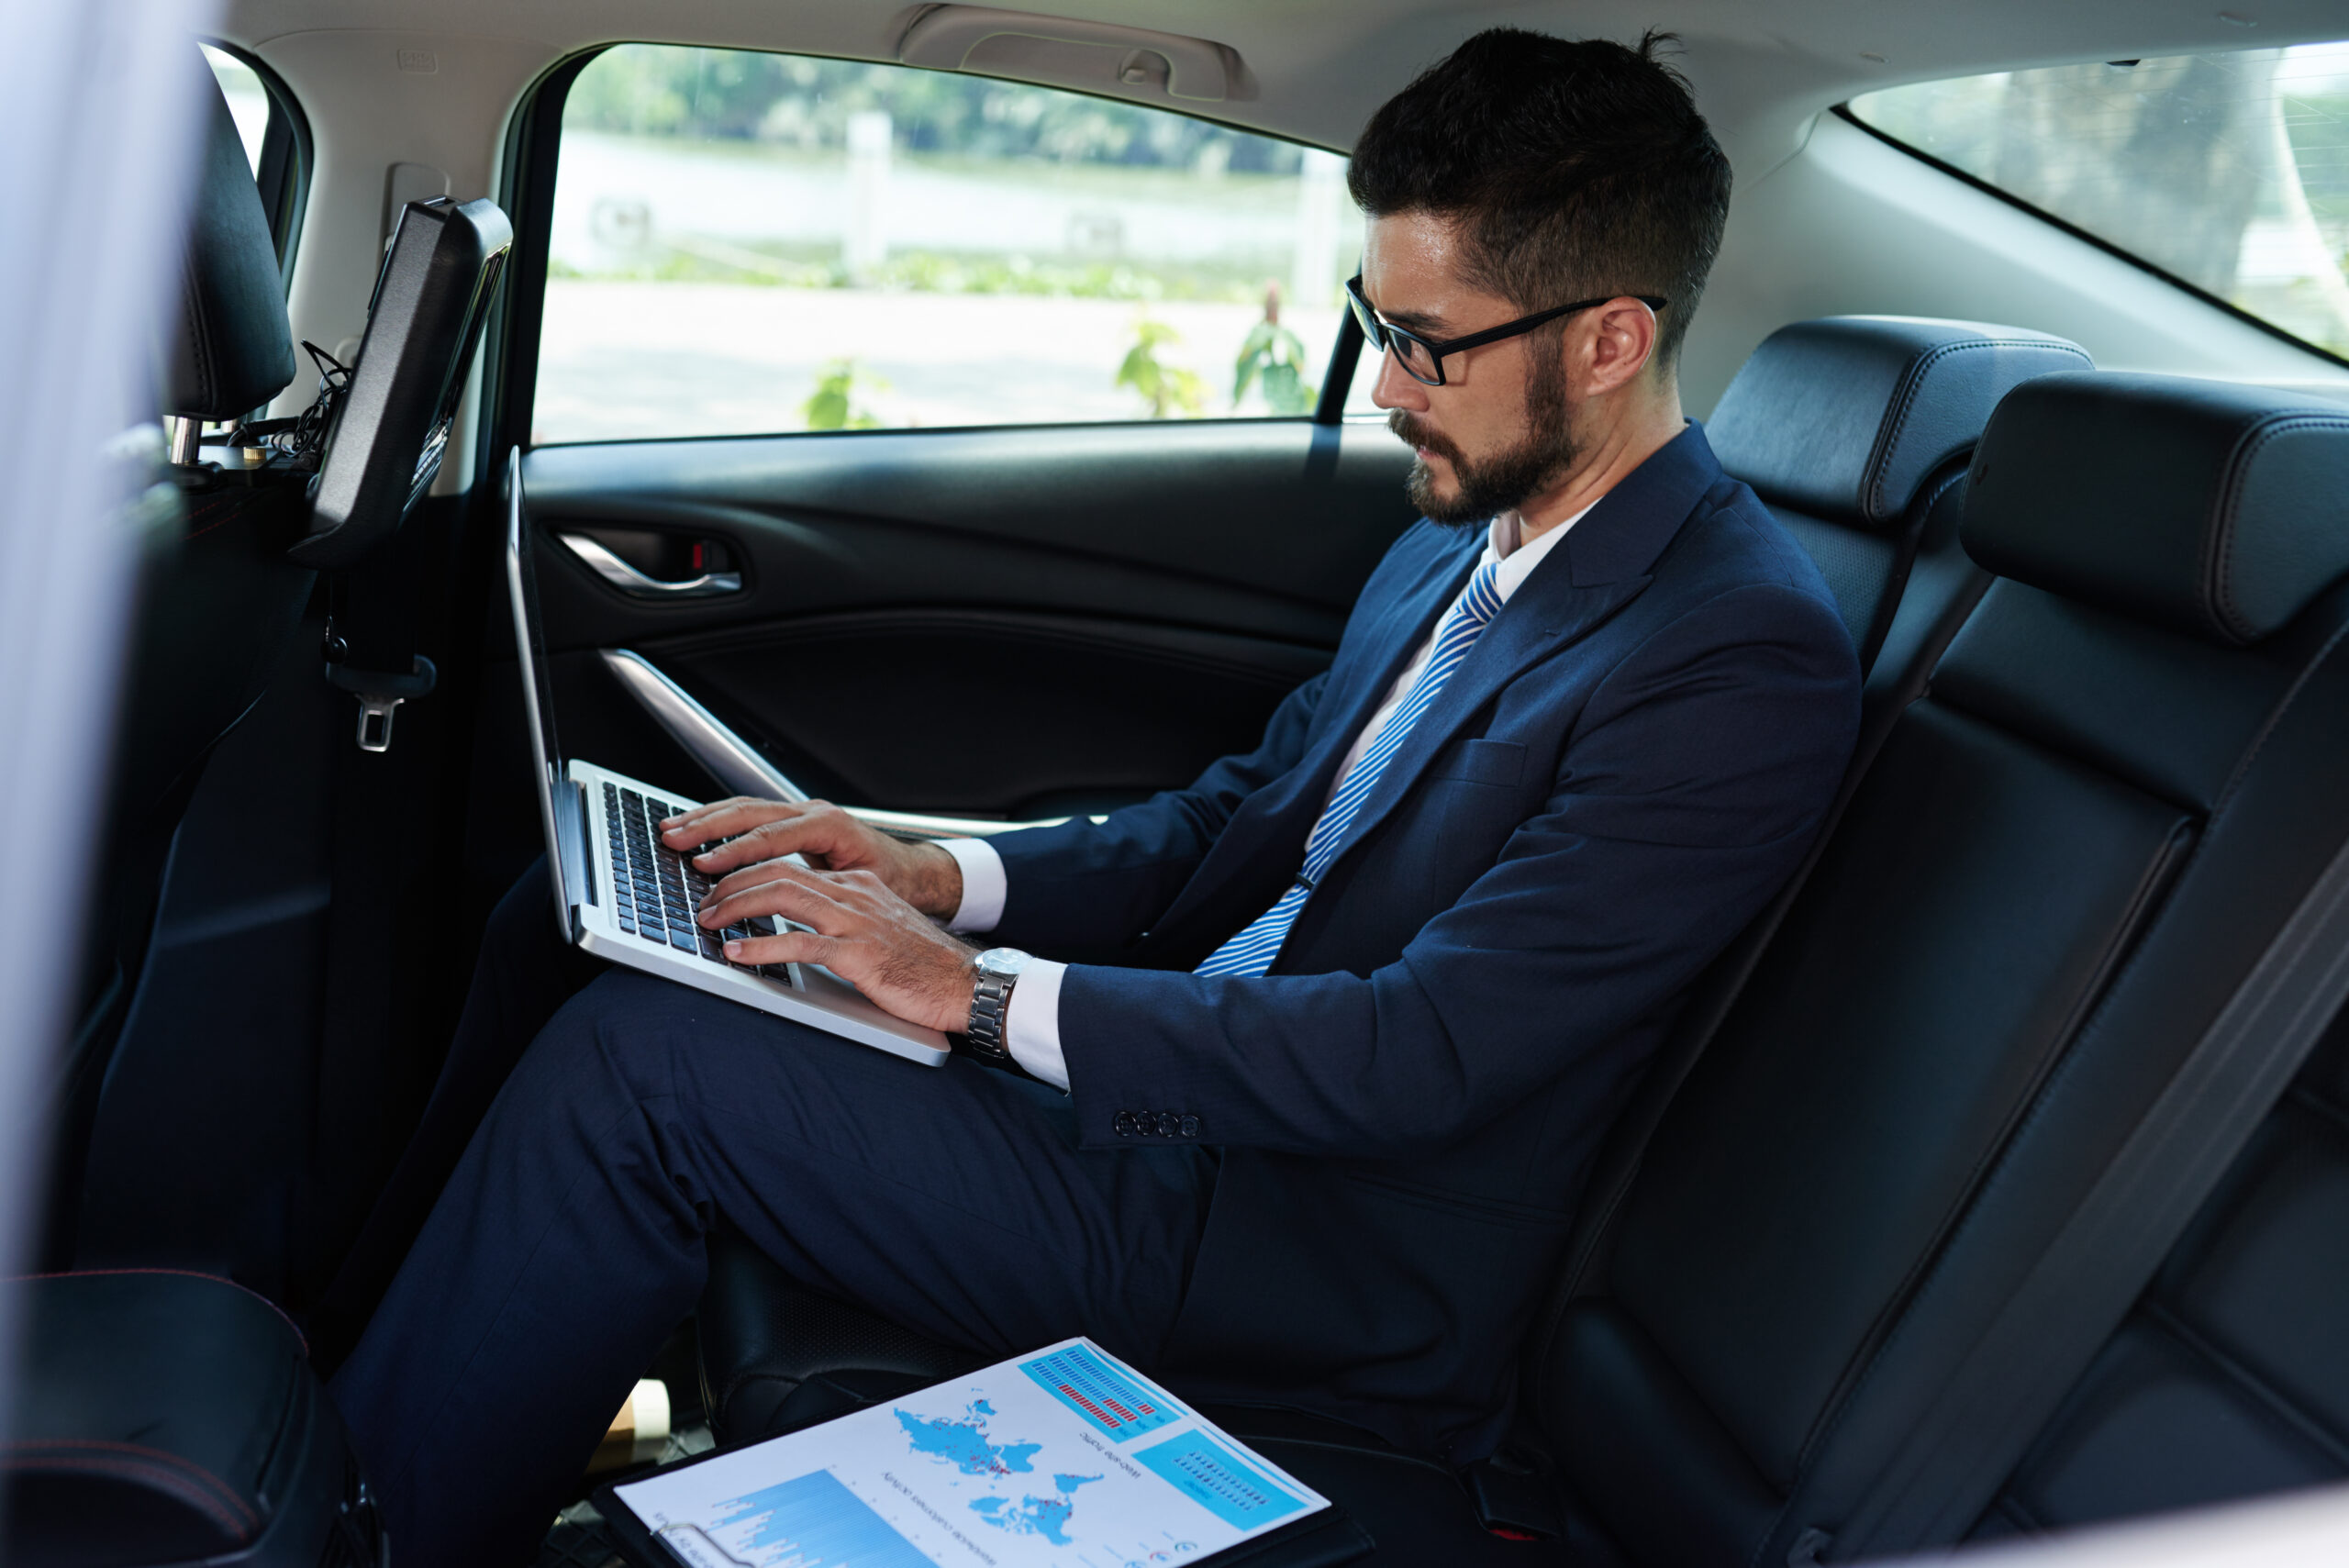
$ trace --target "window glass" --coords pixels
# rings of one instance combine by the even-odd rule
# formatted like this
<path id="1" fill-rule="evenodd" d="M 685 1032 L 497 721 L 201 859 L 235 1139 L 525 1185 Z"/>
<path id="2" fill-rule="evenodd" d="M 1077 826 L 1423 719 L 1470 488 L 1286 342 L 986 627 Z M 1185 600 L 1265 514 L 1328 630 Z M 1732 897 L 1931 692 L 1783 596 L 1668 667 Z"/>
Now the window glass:
<path id="1" fill-rule="evenodd" d="M 1339 156 L 1149 108 L 972 75 L 741 51 L 631 44 L 607 50 L 580 72 L 564 106 L 533 428 L 534 442 L 789 431 L 1310 413 L 1361 238 Z"/>
<path id="2" fill-rule="evenodd" d="M 2336 355 L 2349 355 L 2349 42 L 2033 69 L 1900 87 L 1857 97 L 1847 107 L 1860 122 L 2049 213 L 2263 320 Z"/>
<path id="3" fill-rule="evenodd" d="M 225 97 L 247 153 L 249 165 L 258 173 L 271 108 L 269 94 L 255 70 L 222 50 L 206 44 L 202 49 Z"/>

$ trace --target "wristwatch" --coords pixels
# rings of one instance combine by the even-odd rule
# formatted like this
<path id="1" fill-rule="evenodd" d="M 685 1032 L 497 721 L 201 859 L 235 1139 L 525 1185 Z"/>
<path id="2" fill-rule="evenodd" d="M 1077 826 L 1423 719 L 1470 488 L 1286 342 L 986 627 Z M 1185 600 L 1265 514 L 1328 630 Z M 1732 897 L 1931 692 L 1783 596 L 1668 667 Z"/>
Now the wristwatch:
<path id="1" fill-rule="evenodd" d="M 1032 960 L 1030 954 L 1015 948 L 1000 947 L 983 951 L 974 962 L 974 993 L 964 1040 L 972 1054 L 984 1062 L 1000 1066 L 1011 1061 L 1005 1038 L 1009 998 L 1021 973 Z"/>

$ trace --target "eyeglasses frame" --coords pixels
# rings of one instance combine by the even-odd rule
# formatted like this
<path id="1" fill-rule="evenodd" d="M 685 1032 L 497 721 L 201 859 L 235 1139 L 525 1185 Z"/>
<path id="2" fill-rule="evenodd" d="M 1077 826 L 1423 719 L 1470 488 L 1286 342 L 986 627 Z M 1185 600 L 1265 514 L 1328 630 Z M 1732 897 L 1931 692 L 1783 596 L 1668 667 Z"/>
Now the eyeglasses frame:
<path id="1" fill-rule="evenodd" d="M 1527 333 L 1553 320 L 1601 306 L 1620 297 L 1634 298 L 1655 313 L 1666 307 L 1668 300 L 1654 296 L 1610 295 L 1537 312 L 1485 330 L 1450 339 L 1434 340 L 1383 320 L 1361 291 L 1362 276 L 1358 272 L 1345 285 L 1349 306 L 1368 343 L 1383 354 L 1393 352 L 1388 338 L 1401 338 L 1427 350 L 1435 366 L 1433 380 L 1416 373 L 1399 352 L 1394 356 L 1399 369 L 1423 385 L 1441 387 L 1447 384 L 1442 361 L 1446 356 Z"/>

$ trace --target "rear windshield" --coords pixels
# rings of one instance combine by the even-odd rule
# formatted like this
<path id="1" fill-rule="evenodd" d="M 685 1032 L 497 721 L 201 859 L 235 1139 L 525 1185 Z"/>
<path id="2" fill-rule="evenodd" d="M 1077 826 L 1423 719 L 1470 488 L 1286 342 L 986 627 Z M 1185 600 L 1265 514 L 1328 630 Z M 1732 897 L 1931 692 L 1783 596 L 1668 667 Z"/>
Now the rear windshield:
<path id="1" fill-rule="evenodd" d="M 2349 41 L 2326 44 L 2110 61 L 2009 72 L 1898 87 L 1854 98 L 1845 111 L 1867 128 L 2071 227 L 2260 322 L 2337 357 L 2349 357 Z"/>

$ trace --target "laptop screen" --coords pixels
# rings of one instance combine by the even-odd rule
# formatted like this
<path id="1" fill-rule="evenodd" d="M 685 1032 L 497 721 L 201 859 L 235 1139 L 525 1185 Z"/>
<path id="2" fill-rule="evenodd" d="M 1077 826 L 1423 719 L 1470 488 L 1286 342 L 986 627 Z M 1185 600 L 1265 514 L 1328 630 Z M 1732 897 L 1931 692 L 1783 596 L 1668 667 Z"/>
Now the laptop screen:
<path id="1" fill-rule="evenodd" d="M 507 577 L 520 681 L 551 884 L 563 940 L 573 940 L 573 909 L 584 891 L 585 865 L 576 828 L 577 809 L 556 731 L 555 706 L 536 579 L 531 538 L 525 517 L 520 450 L 510 451 L 507 471 L 508 530 L 507 544 Z"/>

